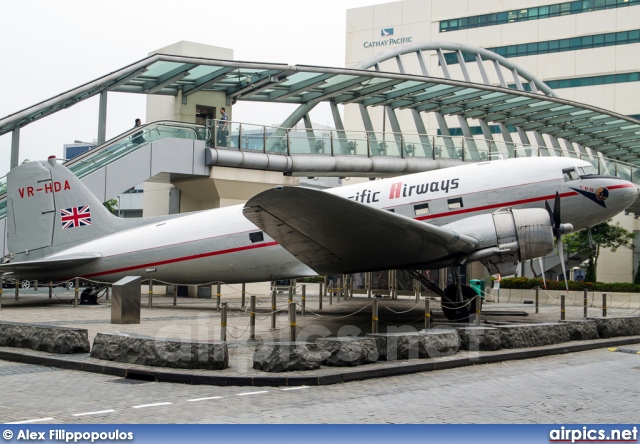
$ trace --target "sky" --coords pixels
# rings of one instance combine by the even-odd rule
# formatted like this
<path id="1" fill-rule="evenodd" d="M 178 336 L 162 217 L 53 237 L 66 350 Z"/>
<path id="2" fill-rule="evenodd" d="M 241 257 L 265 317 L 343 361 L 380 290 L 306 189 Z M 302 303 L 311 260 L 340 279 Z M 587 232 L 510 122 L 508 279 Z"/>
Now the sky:
<path id="1" fill-rule="evenodd" d="M 9 115 L 130 64 L 147 56 L 150 51 L 184 40 L 234 49 L 235 60 L 344 67 L 347 9 L 388 2 L 376 0 L 325 0 L 321 3 L 298 0 L 169 1 L 163 0 L 107 1 L 69 0 L 0 0 L 0 118 Z M 53 154 L 62 159 L 63 144 L 77 141 L 93 141 L 97 138 L 98 96 L 22 128 L 20 134 L 20 160 L 42 160 Z M 109 93 L 107 117 L 107 140 L 131 128 L 136 117 L 145 118 L 146 95 Z M 261 124 L 274 124 L 282 121 L 293 109 L 286 106 L 270 106 L 240 103 L 233 108 L 234 121 Z M 0 136 L 0 181 L 10 168 L 11 133 Z M 311 120 L 326 125 L 330 119 L 328 110 L 321 110 Z"/>

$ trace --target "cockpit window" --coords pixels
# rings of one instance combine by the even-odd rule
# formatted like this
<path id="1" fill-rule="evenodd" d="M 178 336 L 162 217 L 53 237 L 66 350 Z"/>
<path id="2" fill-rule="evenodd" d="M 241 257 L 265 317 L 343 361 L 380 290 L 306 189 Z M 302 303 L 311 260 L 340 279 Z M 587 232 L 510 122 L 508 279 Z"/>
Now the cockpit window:
<path id="1" fill-rule="evenodd" d="M 575 168 L 568 168 L 562 170 L 563 172 L 564 180 L 567 181 L 578 180 L 579 176 Z"/>
<path id="2" fill-rule="evenodd" d="M 595 175 L 598 173 L 597 172 L 593 166 L 587 166 L 585 167 L 578 167 L 577 169 L 580 176 L 589 175 Z"/>

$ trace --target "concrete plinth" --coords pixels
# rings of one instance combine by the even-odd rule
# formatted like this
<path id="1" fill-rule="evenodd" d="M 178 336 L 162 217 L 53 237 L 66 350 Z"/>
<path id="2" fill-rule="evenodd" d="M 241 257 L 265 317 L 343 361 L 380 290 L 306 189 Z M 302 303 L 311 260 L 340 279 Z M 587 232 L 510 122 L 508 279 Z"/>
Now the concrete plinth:
<path id="1" fill-rule="evenodd" d="M 599 338 L 596 322 L 592 320 L 584 319 L 580 319 L 576 320 L 566 320 L 560 322 L 567 326 L 570 336 L 570 340 L 575 341 L 595 339 Z"/>
<path id="2" fill-rule="evenodd" d="M 599 317 L 587 318 L 594 321 L 595 321 L 598 333 L 600 338 L 608 338 L 622 336 L 631 336 L 640 335 L 640 316 L 626 316 L 622 317 Z"/>

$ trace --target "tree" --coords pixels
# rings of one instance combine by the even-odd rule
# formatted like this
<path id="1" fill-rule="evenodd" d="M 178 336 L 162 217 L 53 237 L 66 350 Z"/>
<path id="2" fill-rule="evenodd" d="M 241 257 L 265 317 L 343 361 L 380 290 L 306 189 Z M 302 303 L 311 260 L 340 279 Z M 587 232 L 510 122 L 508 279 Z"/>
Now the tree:
<path id="1" fill-rule="evenodd" d="M 593 250 L 589 243 L 588 233 L 586 229 L 563 236 L 563 242 L 568 252 L 588 255 L 590 263 L 593 267 L 592 283 L 596 281 L 596 273 L 598 262 L 598 258 L 602 248 L 607 248 L 614 252 L 619 248 L 633 248 L 633 241 L 635 234 L 628 231 L 620 226 L 619 223 L 613 224 L 609 220 L 591 227 L 592 237 L 594 246 Z M 588 271 L 584 281 L 588 281 L 589 275 Z"/>
<path id="2" fill-rule="evenodd" d="M 108 200 L 103 204 L 111 213 L 115 215 L 116 214 L 116 210 L 118 207 L 118 200 L 114 198 Z"/>

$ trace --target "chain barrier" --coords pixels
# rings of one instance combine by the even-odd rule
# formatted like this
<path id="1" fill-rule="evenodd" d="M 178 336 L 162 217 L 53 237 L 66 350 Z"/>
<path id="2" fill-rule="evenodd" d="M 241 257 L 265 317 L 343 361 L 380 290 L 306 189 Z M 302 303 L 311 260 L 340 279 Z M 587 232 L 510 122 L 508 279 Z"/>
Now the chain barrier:
<path id="1" fill-rule="evenodd" d="M 411 308 L 405 311 L 396 311 L 383 304 L 380 305 L 393 313 L 398 314 L 404 314 L 409 312 L 422 305 L 422 303 L 418 303 Z"/>

